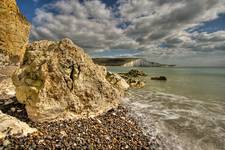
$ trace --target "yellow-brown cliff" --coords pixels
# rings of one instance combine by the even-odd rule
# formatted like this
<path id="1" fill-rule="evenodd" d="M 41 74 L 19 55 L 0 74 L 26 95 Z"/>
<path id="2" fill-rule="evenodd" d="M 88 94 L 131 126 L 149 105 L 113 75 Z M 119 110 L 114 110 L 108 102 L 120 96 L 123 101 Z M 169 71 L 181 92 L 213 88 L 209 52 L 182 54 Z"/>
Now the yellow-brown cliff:
<path id="1" fill-rule="evenodd" d="M 17 8 L 16 0 L 1 0 L 0 3 L 0 54 L 2 55 L 9 56 L 11 62 L 15 63 L 19 62 L 22 58 L 24 54 L 26 45 L 27 45 L 29 37 L 30 28 L 30 24 L 26 19 L 20 12 L 18 6 Z"/>

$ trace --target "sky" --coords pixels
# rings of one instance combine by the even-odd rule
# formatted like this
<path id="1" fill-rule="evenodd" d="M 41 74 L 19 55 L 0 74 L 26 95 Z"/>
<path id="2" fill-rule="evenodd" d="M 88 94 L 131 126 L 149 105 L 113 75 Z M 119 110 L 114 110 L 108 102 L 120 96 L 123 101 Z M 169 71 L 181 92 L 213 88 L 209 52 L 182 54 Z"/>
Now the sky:
<path id="1" fill-rule="evenodd" d="M 21 0 L 17 0 L 20 10 L 32 24 L 32 28 L 30 36 L 30 41 L 47 39 L 50 40 L 59 40 L 66 37 L 71 39 L 93 57 L 139 57 L 162 63 L 175 64 L 183 66 L 225 66 L 225 0 L 31 0 L 27 1 Z"/>

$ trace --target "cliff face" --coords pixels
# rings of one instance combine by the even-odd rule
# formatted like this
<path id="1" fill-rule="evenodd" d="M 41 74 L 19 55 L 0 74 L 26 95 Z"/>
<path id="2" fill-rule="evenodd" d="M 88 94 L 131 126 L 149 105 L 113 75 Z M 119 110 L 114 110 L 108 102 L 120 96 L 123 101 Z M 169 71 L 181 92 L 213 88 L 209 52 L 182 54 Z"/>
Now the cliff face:
<path id="1" fill-rule="evenodd" d="M 142 59 L 138 59 L 127 63 L 121 66 L 126 67 L 158 67 L 163 66 L 161 64 L 153 62 L 147 61 L 149 60 Z"/>
<path id="2" fill-rule="evenodd" d="M 106 66 L 123 66 L 123 65 L 136 60 L 139 58 L 93 58 L 94 63 L 99 65 Z"/>
<path id="3" fill-rule="evenodd" d="M 17 0 L 1 0 L 0 3 L 0 50 L 0 54 L 4 56 L 9 57 L 9 61 L 13 63 L 15 63 L 19 62 L 22 58 L 25 51 L 26 44 L 28 43 L 29 34 L 30 30 L 30 24 L 20 12 L 17 6 L 16 1 Z"/>
<path id="4" fill-rule="evenodd" d="M 106 66 L 114 66 L 131 67 L 160 67 L 165 66 L 165 65 L 158 63 L 149 61 L 143 58 L 93 58 L 94 63 L 99 65 Z"/>

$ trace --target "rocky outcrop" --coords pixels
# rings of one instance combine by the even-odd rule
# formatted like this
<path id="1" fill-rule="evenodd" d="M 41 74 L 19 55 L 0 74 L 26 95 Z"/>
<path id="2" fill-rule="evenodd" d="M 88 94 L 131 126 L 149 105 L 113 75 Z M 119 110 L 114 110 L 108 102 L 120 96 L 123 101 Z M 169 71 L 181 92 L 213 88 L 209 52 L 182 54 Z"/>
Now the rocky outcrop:
<path id="1" fill-rule="evenodd" d="M 93 117 L 109 110 L 117 106 L 124 91 L 116 88 L 107 81 L 106 78 L 107 72 L 105 67 L 95 65 L 92 60 L 82 49 L 75 45 L 70 39 L 65 39 L 59 42 L 43 41 L 34 42 L 27 47 L 26 52 L 21 67 L 17 70 L 13 76 L 13 81 L 16 88 L 16 96 L 19 102 L 26 104 L 26 108 L 29 118 L 34 121 L 49 121 L 72 118 L 80 118 Z"/>
<path id="2" fill-rule="evenodd" d="M 143 88 L 145 86 L 145 82 L 138 79 L 130 78 L 129 78 L 126 80 L 127 82 L 130 86 L 130 87 L 135 88 Z"/>
<path id="3" fill-rule="evenodd" d="M 5 114 L 0 111 L 0 139 L 6 137 L 4 136 L 12 135 L 25 136 L 29 133 L 33 133 L 33 132 L 37 131 L 37 129 L 29 127 L 29 125 L 24 122 L 21 121 L 17 119 L 16 118 Z"/>
<path id="4" fill-rule="evenodd" d="M 5 57 L 7 58 L 3 59 L 0 60 L 0 64 L 5 65 L 13 63 L 14 64 L 18 63 L 23 56 L 25 51 L 26 44 L 28 43 L 29 34 L 30 30 L 30 24 L 26 21 L 25 17 L 21 14 L 16 4 L 16 0 L 1 0 L 0 3 L 0 21 L 1 19 L 0 26 L 0 52 L 1 56 L 0 57 Z"/>
<path id="5" fill-rule="evenodd" d="M 130 87 L 135 88 L 141 88 L 145 86 L 145 82 L 138 78 L 138 77 L 142 77 L 147 76 L 147 74 L 140 70 L 135 69 L 131 69 L 128 73 L 119 73 L 120 76 L 125 79 L 125 80 L 129 85 Z"/>
<path id="6" fill-rule="evenodd" d="M 166 81 L 168 79 L 164 76 L 159 76 L 161 77 L 151 77 L 151 80 L 155 80 Z"/>
<path id="7" fill-rule="evenodd" d="M 147 76 L 146 72 L 145 74 L 144 71 L 139 70 L 135 69 L 131 69 L 128 73 L 119 73 L 120 75 L 130 77 L 138 77 Z"/>
<path id="8" fill-rule="evenodd" d="M 117 88 L 118 89 L 124 91 L 124 90 L 128 90 L 129 86 L 130 87 L 128 83 L 127 83 L 125 79 L 124 79 L 119 75 L 115 73 L 109 72 L 107 72 L 107 74 L 106 78 L 110 83 L 111 84 Z"/>

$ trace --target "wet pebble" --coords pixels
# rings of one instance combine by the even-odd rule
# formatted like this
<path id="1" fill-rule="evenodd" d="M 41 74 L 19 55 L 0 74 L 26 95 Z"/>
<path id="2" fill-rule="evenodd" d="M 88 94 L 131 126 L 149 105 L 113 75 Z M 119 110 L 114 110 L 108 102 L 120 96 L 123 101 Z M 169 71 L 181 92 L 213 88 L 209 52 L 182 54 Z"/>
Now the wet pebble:
<path id="1" fill-rule="evenodd" d="M 6 139 L 6 140 L 3 141 L 3 146 L 5 147 L 9 145 L 10 143 L 10 141 Z"/>
<path id="2" fill-rule="evenodd" d="M 15 108 L 15 111 L 11 109 L 9 114 L 13 115 L 23 121 L 27 122 L 30 126 L 38 129 L 38 131 L 25 137 L 20 137 L 20 138 L 12 136 L 7 137 L 4 139 L 0 140 L 0 147 L 2 146 L 11 149 L 101 149 L 148 149 L 153 150 L 159 147 L 158 141 L 153 140 L 146 136 L 145 136 L 135 120 L 127 115 L 128 110 L 120 105 L 118 109 L 110 110 L 109 112 L 94 118 L 75 120 L 67 120 L 48 123 L 49 122 L 40 123 L 36 123 L 29 120 L 23 105 L 14 102 L 10 104 L 10 108 Z M 4 110 L 7 108 L 0 107 Z M 17 110 L 22 110 L 18 112 Z"/>
<path id="3" fill-rule="evenodd" d="M 16 108 L 12 107 L 10 110 L 13 112 L 17 111 L 16 110 Z"/>

